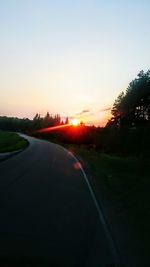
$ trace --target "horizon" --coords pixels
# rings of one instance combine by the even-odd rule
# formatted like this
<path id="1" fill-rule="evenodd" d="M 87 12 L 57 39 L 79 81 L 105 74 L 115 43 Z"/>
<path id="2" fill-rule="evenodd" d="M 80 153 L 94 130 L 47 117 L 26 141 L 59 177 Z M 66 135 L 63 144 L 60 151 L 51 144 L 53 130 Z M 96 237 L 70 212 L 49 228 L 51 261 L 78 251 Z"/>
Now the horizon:
<path id="1" fill-rule="evenodd" d="M 0 53 L 0 71 L 1 75 L 0 84 L 0 115 L 5 116 L 33 118 L 37 112 L 43 117 L 47 111 L 53 114 L 59 113 L 61 117 L 76 117 L 81 118 L 85 124 L 90 124 L 98 126 L 104 126 L 110 116 L 110 110 L 116 98 L 121 91 L 125 91 L 132 79 L 136 77 L 140 70 L 148 71 L 150 62 L 149 47 L 150 37 L 149 30 L 150 18 L 149 13 L 150 5 L 150 1 L 127 1 L 123 3 L 118 3 L 115 0 L 110 3 L 101 1 L 76 1 L 74 4 L 69 1 L 49 1 L 31 0 L 21 1 L 16 0 L 12 1 L 0 2 L 0 30 L 1 34 Z"/>

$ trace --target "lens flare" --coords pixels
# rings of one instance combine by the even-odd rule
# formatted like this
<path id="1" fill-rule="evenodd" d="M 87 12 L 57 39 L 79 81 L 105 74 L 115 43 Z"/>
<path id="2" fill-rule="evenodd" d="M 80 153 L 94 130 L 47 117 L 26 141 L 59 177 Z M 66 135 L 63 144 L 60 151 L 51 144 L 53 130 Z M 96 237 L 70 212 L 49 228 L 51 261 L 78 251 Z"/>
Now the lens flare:
<path id="1" fill-rule="evenodd" d="M 63 124 L 65 125 L 60 125 L 56 126 L 43 128 L 35 131 L 32 133 L 44 133 L 57 130 L 70 126 L 70 124 Z"/>

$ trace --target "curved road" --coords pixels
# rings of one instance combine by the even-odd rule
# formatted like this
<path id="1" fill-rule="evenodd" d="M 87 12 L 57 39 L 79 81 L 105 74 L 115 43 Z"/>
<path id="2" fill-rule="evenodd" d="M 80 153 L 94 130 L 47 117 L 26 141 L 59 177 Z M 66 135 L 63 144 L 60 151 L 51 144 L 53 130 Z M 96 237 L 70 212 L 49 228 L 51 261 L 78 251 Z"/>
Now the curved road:
<path id="1" fill-rule="evenodd" d="M 73 156 L 66 150 L 60 146 L 55 144 L 29 137 L 26 137 L 30 143 L 29 147 L 24 151 L 5 161 L 0 163 L 0 265 L 3 266 L 6 264 L 22 266 L 67 266 L 71 267 L 78 266 L 102 267 L 109 266 L 113 261 L 103 227 L 99 219 L 98 213 L 79 164 Z"/>

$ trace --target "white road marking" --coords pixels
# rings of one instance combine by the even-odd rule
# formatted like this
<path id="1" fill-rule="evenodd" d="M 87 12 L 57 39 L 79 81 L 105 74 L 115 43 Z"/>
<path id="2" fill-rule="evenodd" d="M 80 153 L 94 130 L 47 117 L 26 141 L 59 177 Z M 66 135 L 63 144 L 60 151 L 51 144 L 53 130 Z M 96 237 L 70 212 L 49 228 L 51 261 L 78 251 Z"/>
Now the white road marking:
<path id="1" fill-rule="evenodd" d="M 99 217 L 100 220 L 102 224 L 107 238 L 112 255 L 114 262 L 114 267 L 118 267 L 121 266 L 121 261 L 119 255 L 119 253 L 112 236 L 109 230 L 103 214 L 100 208 L 97 200 L 95 196 L 94 192 L 90 183 L 84 170 L 82 166 L 82 164 L 80 164 L 80 169 L 82 173 L 87 185 L 93 200 L 97 210 Z M 63 147 L 59 145 L 66 153 L 67 151 L 67 154 L 74 159 L 76 163 L 79 162 L 79 161 L 74 154 L 70 151 L 69 151 Z"/>

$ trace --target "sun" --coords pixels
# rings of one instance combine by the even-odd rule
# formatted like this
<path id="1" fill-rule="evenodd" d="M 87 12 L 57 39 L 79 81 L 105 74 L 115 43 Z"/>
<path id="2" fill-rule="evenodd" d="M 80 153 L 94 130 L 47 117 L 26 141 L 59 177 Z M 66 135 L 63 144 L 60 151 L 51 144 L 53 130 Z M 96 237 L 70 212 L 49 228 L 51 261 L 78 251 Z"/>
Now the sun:
<path id="1" fill-rule="evenodd" d="M 76 118 L 75 118 L 71 120 L 71 124 L 74 126 L 78 126 L 80 124 L 80 120 Z"/>

